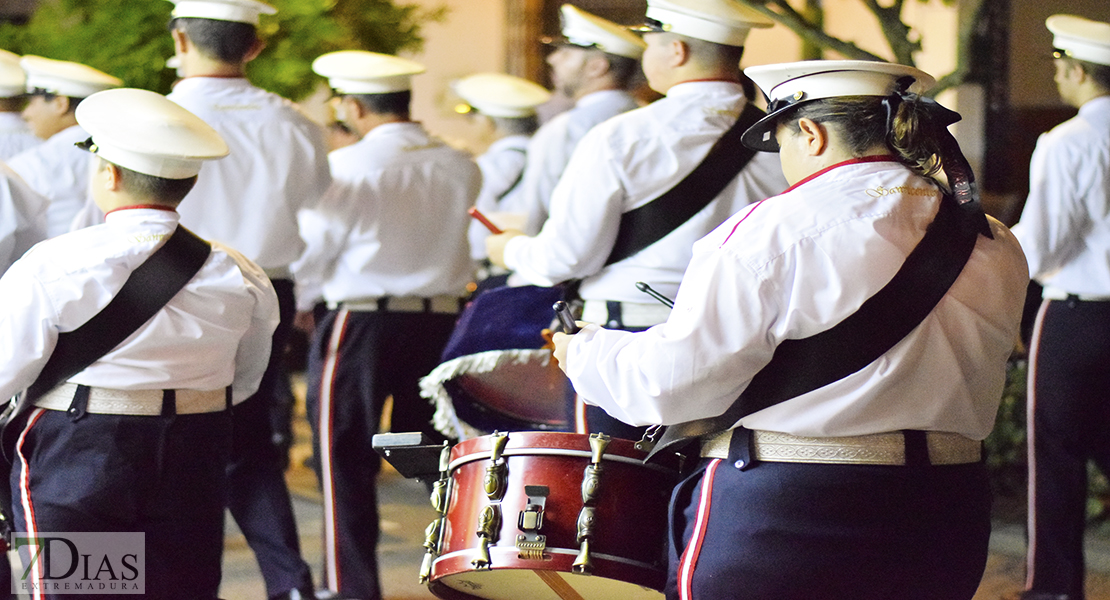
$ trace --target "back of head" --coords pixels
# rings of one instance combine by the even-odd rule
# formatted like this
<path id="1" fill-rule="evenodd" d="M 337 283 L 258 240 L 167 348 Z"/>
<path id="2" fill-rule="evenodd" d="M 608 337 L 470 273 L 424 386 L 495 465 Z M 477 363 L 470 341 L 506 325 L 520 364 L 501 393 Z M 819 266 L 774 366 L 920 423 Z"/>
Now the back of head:
<path id="1" fill-rule="evenodd" d="M 1096 21 L 1073 15 L 1056 14 L 1046 18 L 1046 27 L 1053 33 L 1054 57 L 1071 62 L 1084 70 L 1103 93 L 1110 93 L 1110 23 Z"/>
<path id="2" fill-rule="evenodd" d="M 744 144 L 757 150 L 774 152 L 779 149 L 774 134 L 780 124 L 797 131 L 799 119 L 805 118 L 834 129 L 846 151 L 853 156 L 861 156 L 877 147 L 885 148 L 903 163 L 923 175 L 931 176 L 942 166 L 945 128 L 960 117 L 919 94 L 936 83 L 933 77 L 913 67 L 888 63 L 865 61 L 826 61 L 816 60 L 747 68 L 744 72 L 763 89 L 769 100 L 768 114 L 743 135 Z"/>
<path id="3" fill-rule="evenodd" d="M 194 185 L 202 162 L 227 156 L 229 149 L 219 134 L 200 118 L 163 96 L 144 90 L 121 88 L 98 93 L 89 97 L 77 108 L 76 115 L 79 124 L 90 133 L 90 138 L 79 146 L 102 158 L 101 169 L 109 162 L 120 169 L 121 186 L 133 196 L 161 204 L 175 206 Z"/>
<path id="4" fill-rule="evenodd" d="M 183 30 L 202 55 L 229 64 L 244 63 L 257 42 L 257 28 L 261 14 L 273 14 L 277 11 L 271 6 L 257 0 L 168 0 L 175 4 L 171 17 L 171 27 Z"/>
<path id="5" fill-rule="evenodd" d="M 37 56 L 28 55 L 21 58 L 19 63 L 26 77 L 25 84 L 27 93 L 51 97 L 62 96 L 70 98 L 70 110 L 74 110 L 80 100 L 98 92 L 120 86 L 121 80 L 89 66 L 73 62 L 55 60 Z"/>
<path id="6" fill-rule="evenodd" d="M 455 110 L 460 113 L 475 112 L 491 118 L 498 130 L 510 134 L 531 134 L 538 126 L 536 111 L 537 107 L 549 101 L 552 94 L 547 89 L 529 80 L 501 73 L 477 73 L 458 80 L 452 84 L 452 90 L 466 103 Z"/>
<path id="7" fill-rule="evenodd" d="M 312 68 L 314 72 L 326 78 L 330 87 L 336 95 L 353 97 L 368 110 L 374 113 L 408 117 L 411 100 L 411 78 L 415 75 L 424 72 L 425 68 L 416 62 L 390 55 L 359 50 L 349 50 L 324 54 L 313 61 Z"/>

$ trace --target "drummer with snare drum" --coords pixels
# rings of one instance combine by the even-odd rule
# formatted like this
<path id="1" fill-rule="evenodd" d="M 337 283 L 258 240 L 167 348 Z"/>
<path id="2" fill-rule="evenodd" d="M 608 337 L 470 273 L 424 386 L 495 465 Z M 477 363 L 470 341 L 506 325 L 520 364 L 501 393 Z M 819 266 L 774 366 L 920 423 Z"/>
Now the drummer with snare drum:
<path id="1" fill-rule="evenodd" d="M 769 115 L 744 134 L 744 144 L 778 154 L 791 189 L 743 210 L 698 242 L 669 320 L 643 333 L 628 333 L 586 324 L 576 336 L 555 335 L 556 356 L 581 396 L 630 424 L 670 424 L 660 443 L 700 434 L 700 466 L 673 494 L 668 598 L 743 598 L 784 600 L 810 598 L 965 600 L 974 596 L 987 559 L 991 497 L 980 445 L 992 427 L 1005 378 L 1005 365 L 1017 337 L 1028 274 L 1025 256 L 1006 227 L 984 215 L 973 198 L 970 171 L 946 127 L 960 117 L 921 95 L 934 79 L 913 67 L 865 61 L 807 61 L 745 70 L 770 97 Z M 649 56 L 678 36 L 662 32 L 646 34 Z M 940 168 L 954 189 L 949 194 L 934 178 Z"/>

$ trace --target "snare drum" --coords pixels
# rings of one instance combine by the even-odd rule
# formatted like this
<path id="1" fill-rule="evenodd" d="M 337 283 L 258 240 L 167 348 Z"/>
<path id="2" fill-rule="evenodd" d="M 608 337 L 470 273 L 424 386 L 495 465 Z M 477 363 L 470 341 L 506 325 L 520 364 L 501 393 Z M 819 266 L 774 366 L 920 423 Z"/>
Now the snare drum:
<path id="1" fill-rule="evenodd" d="M 666 542 L 669 495 L 678 477 L 677 465 L 643 464 L 644 453 L 627 440 L 558 432 L 514 432 L 470 439 L 451 448 L 448 468 L 432 496 L 441 517 L 428 528 L 427 554 L 422 574 L 433 594 L 445 599 L 532 600 L 622 600 L 659 599 L 666 580 Z"/>

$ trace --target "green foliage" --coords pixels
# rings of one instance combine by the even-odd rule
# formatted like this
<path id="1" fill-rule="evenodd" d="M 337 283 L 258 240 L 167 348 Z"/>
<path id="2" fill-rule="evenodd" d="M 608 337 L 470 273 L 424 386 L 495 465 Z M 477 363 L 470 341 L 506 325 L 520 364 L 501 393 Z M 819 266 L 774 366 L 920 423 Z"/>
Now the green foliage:
<path id="1" fill-rule="evenodd" d="M 173 55 L 172 41 L 166 30 L 172 8 L 171 2 L 160 0 L 44 0 L 30 21 L 24 26 L 0 24 L 0 47 L 21 54 L 32 54 L 84 63 L 121 78 L 127 86 L 167 93 L 176 75 L 164 66 L 166 59 Z M 268 47 L 248 68 L 248 76 L 256 85 L 295 100 L 304 98 L 315 90 L 321 79 L 311 72 L 310 63 L 319 55 L 336 50 L 359 49 L 388 53 L 419 50 L 422 43 L 420 26 L 427 21 L 443 19 L 445 8 L 426 10 L 414 5 L 396 5 L 390 0 L 269 0 L 279 10 L 276 15 L 262 17 L 259 33 Z"/>

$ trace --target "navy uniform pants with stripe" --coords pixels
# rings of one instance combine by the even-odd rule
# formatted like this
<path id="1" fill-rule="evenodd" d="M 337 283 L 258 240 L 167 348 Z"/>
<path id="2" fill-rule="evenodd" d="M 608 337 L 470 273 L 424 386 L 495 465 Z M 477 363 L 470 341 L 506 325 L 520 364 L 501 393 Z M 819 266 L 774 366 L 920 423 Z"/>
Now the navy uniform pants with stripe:
<path id="1" fill-rule="evenodd" d="M 386 397 L 393 396 L 390 430 L 396 432 L 422 431 L 436 441 L 444 439 L 431 426 L 433 406 L 419 395 L 419 379 L 438 366 L 440 355 L 453 329 L 458 315 L 429 313 L 355 312 L 331 310 L 317 328 L 309 355 L 307 401 L 308 416 L 312 425 L 324 507 L 325 578 L 329 589 L 347 597 L 375 600 L 381 597 L 376 555 L 379 530 L 376 484 L 381 462 L 371 443 L 378 430 Z"/>
<path id="2" fill-rule="evenodd" d="M 754 462 L 737 469 L 734 460 L 704 459 L 697 471 L 677 487 L 673 496 L 667 600 L 742 598 L 750 600 L 968 600 L 974 596 L 986 565 L 990 527 L 990 491 L 984 464 L 918 467 Z"/>
<path id="3" fill-rule="evenodd" d="M 1110 302 L 1085 302 L 1077 300 L 1044 300 L 1035 323 L 1031 348 L 1028 404 L 1030 460 L 1027 590 L 1066 596 L 1071 600 L 1081 600 L 1084 596 L 1084 577 L 1083 538 L 1086 521 L 1087 463 L 1092 459 L 1104 474 L 1110 474 Z"/>
<path id="4" fill-rule="evenodd" d="M 75 421 L 64 411 L 37 409 L 31 413 L 17 447 L 10 479 L 16 532 L 145 532 L 145 598 L 200 600 L 216 598 L 220 581 L 226 492 L 226 467 L 230 453 L 231 418 L 228 411 L 203 414 L 144 416 L 86 414 Z"/>

